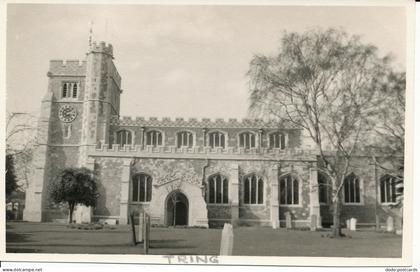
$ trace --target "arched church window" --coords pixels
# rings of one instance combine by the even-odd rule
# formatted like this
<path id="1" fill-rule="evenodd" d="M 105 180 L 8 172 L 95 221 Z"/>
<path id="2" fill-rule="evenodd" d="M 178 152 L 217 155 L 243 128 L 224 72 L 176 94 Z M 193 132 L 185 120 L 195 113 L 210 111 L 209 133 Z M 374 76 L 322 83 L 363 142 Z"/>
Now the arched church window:
<path id="1" fill-rule="evenodd" d="M 246 149 L 255 148 L 256 146 L 256 137 L 254 133 L 250 132 L 244 132 L 240 134 L 239 135 L 239 147 L 245 148 Z"/>
<path id="2" fill-rule="evenodd" d="M 132 143 L 132 135 L 130 131 L 126 130 L 121 130 L 117 132 L 117 144 L 121 145 L 122 146 L 127 145 L 131 145 Z"/>
<path id="3" fill-rule="evenodd" d="M 163 140 L 162 134 L 160 131 L 152 130 L 153 131 L 148 131 L 146 134 L 146 144 L 152 146 L 156 147 L 157 146 L 161 146 L 162 144 L 162 138 Z"/>
<path id="4" fill-rule="evenodd" d="M 396 201 L 396 181 L 395 183 L 396 178 L 393 176 L 387 174 L 387 175 L 382 176 L 380 179 L 380 185 L 381 203 L 395 203 Z"/>
<path id="5" fill-rule="evenodd" d="M 225 137 L 224 133 L 223 133 L 219 131 L 217 131 L 209 133 L 209 145 L 211 148 L 215 148 L 220 147 L 225 148 Z"/>
<path id="6" fill-rule="evenodd" d="M 360 181 L 358 177 L 353 173 L 352 173 L 346 177 L 344 181 L 344 202 L 347 203 L 360 203 Z"/>
<path id="7" fill-rule="evenodd" d="M 208 179 L 208 203 L 213 204 L 224 204 L 228 203 L 229 195 L 228 184 L 228 180 L 225 176 L 218 174 L 217 174 L 210 176 Z"/>
<path id="8" fill-rule="evenodd" d="M 263 204 L 264 200 L 264 185 L 263 178 L 253 173 L 248 175 L 243 178 L 243 200 L 244 204 Z"/>
<path id="9" fill-rule="evenodd" d="M 152 177 L 146 174 L 142 173 L 134 176 L 132 182 L 132 201 L 135 202 L 149 202 L 151 201 L 152 191 Z"/>
<path id="10" fill-rule="evenodd" d="M 330 184 L 329 179 L 325 174 L 321 173 L 318 172 L 318 188 L 319 198 L 319 202 L 322 203 L 326 204 L 329 203 L 330 193 Z"/>
<path id="11" fill-rule="evenodd" d="M 177 146 L 178 148 L 183 147 L 187 147 L 191 148 L 193 145 L 193 135 L 191 132 L 187 131 L 182 131 L 177 133 Z"/>
<path id="12" fill-rule="evenodd" d="M 299 180 L 293 175 L 288 174 L 280 179 L 280 185 L 279 183 L 280 193 L 280 204 L 285 205 L 295 205 L 299 204 Z"/>
<path id="13" fill-rule="evenodd" d="M 286 137 L 283 133 L 277 132 L 269 134 L 269 147 L 272 148 L 276 148 L 285 149 L 286 147 Z"/>

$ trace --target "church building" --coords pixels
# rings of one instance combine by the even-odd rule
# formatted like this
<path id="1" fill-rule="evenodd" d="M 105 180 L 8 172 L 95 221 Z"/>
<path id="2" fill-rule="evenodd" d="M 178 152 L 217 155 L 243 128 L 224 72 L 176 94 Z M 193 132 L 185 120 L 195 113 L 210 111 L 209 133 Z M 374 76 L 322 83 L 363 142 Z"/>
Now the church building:
<path id="1" fill-rule="evenodd" d="M 121 78 L 113 61 L 113 46 L 103 42 L 91 44 L 85 60 L 51 60 L 47 75 L 49 79 L 47 91 L 41 102 L 41 109 L 34 160 L 35 168 L 26 193 L 24 220 L 38 222 L 51 222 L 68 218 L 68 210 L 51 202 L 48 195 L 48 183 L 65 167 L 86 167 L 97 171 L 99 196 L 97 207 L 92 208 L 78 207 L 79 211 L 84 211 L 89 221 L 98 222 L 113 220 L 119 224 L 127 224 L 131 211 L 144 211 L 150 214 L 152 224 L 168 226 L 179 225 L 205 227 L 219 226 L 226 222 L 233 222 L 245 226 L 251 225 L 276 227 L 286 227 L 286 213 L 295 228 L 308 228 L 311 224 L 311 218 L 317 218 L 317 227 L 326 226 L 332 223 L 331 202 L 327 176 L 317 170 L 318 156 L 301 129 L 287 122 L 267 121 L 252 119 L 215 119 L 129 118 L 120 116 Z M 396 201 L 395 185 L 392 177 L 376 166 L 370 157 L 360 156 L 352 165 L 351 174 L 346 178 L 343 190 L 343 219 L 355 217 L 361 226 L 375 226 L 377 219 L 383 225 L 387 217 L 396 213 L 389 205 Z"/>

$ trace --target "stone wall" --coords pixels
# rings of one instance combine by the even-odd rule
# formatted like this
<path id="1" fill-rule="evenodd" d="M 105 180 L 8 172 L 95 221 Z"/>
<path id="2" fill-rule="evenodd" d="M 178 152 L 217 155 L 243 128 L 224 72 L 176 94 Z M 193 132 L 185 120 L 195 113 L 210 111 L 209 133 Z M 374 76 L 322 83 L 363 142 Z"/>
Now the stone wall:
<path id="1" fill-rule="evenodd" d="M 120 217 L 120 197 L 121 185 L 123 166 L 123 160 L 119 158 L 97 158 L 95 161 L 95 170 L 99 174 L 98 178 L 99 182 L 98 186 L 99 198 L 97 206 L 94 210 L 93 214 L 98 218 L 103 217 Z"/>

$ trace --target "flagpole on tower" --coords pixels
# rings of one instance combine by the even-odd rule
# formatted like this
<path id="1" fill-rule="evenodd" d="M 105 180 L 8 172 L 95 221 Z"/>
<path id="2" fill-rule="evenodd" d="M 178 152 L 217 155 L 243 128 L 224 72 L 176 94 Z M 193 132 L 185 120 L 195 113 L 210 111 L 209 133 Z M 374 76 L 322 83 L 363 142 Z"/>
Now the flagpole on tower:
<path id="1" fill-rule="evenodd" d="M 93 23 L 94 22 L 90 21 L 89 26 L 89 42 L 88 40 L 89 44 L 89 48 L 91 47 L 92 43 L 93 27 Z"/>

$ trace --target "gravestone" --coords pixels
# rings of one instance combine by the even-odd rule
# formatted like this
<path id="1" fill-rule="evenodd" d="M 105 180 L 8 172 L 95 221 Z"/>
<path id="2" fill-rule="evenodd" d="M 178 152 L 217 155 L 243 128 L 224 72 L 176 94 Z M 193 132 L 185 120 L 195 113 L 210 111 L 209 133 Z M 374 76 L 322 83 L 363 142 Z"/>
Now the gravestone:
<path id="1" fill-rule="evenodd" d="M 387 219 L 387 232 L 394 232 L 394 220 L 392 216 L 389 216 Z"/>
<path id="2" fill-rule="evenodd" d="M 355 218 L 351 218 L 350 221 L 350 230 L 352 231 L 356 231 L 357 219 Z"/>
<path id="3" fill-rule="evenodd" d="M 346 228 L 350 230 L 350 219 L 346 219 Z"/>
<path id="4" fill-rule="evenodd" d="M 76 209 L 74 212 L 74 218 L 77 224 L 91 223 L 92 214 L 92 210 L 91 207 L 89 207 L 82 205 L 78 205 L 77 204 Z"/>
<path id="5" fill-rule="evenodd" d="M 272 222 L 272 228 L 274 229 L 278 229 L 279 227 L 279 221 L 277 219 L 273 219 Z"/>
<path id="6" fill-rule="evenodd" d="M 141 243 L 143 242 L 144 238 L 143 236 L 145 219 L 144 214 L 145 213 L 141 212 L 139 214 L 139 219 L 138 217 L 139 222 L 138 227 L 138 242 Z"/>
<path id="7" fill-rule="evenodd" d="M 231 224 L 227 223 L 225 223 L 224 226 L 222 233 L 220 251 L 220 255 L 231 256 L 233 251 L 233 229 Z"/>
<path id="8" fill-rule="evenodd" d="M 317 229 L 318 222 L 317 220 L 317 216 L 318 215 L 314 214 L 312 215 L 311 216 L 311 223 L 310 230 L 312 231 L 316 231 Z"/>
<path id="9" fill-rule="evenodd" d="M 285 214 L 286 222 L 286 229 L 292 229 L 292 220 L 290 212 L 286 212 Z"/>
<path id="10" fill-rule="evenodd" d="M 375 218 L 375 227 L 376 231 L 379 231 L 380 229 L 380 219 L 378 215 L 376 215 Z"/>

